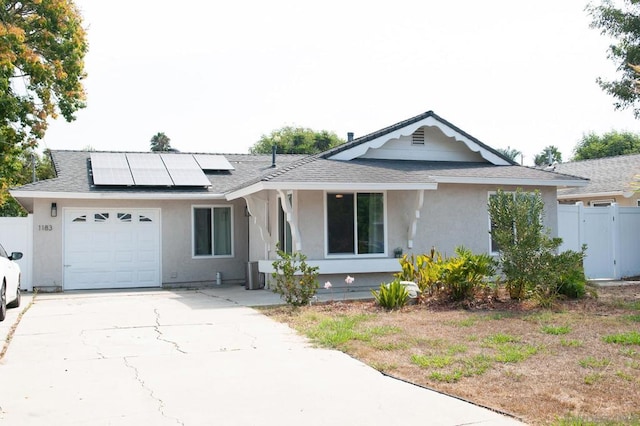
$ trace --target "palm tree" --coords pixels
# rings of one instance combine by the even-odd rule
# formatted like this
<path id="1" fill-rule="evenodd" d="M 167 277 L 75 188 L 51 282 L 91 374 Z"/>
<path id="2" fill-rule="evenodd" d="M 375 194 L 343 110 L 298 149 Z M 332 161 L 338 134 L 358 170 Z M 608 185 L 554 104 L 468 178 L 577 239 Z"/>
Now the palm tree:
<path id="1" fill-rule="evenodd" d="M 522 152 L 514 148 L 512 148 L 508 146 L 507 148 L 499 148 L 496 150 L 506 157 L 512 160 L 513 161 L 515 161 L 517 157 L 522 155 Z"/>
<path id="2" fill-rule="evenodd" d="M 554 162 L 558 162 L 558 163 L 562 162 L 562 155 L 557 146 L 550 145 L 550 146 L 545 147 L 541 153 L 535 156 L 534 163 L 537 166 L 544 166 L 553 164 Z"/>
<path id="3" fill-rule="evenodd" d="M 151 151 L 156 152 L 170 151 L 172 149 L 170 145 L 170 138 L 166 136 L 163 132 L 159 132 L 152 137 L 150 142 L 151 144 Z"/>

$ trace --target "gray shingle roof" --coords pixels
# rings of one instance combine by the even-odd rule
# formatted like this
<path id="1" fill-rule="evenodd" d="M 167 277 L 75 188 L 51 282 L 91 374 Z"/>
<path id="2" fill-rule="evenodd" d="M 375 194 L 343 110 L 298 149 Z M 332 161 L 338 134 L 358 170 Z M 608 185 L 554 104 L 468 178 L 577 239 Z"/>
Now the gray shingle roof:
<path id="1" fill-rule="evenodd" d="M 169 192 L 176 194 L 203 193 L 222 194 L 237 186 L 254 180 L 274 170 L 271 166 L 271 155 L 236 154 L 223 154 L 236 170 L 220 172 L 205 172 L 212 185 L 210 188 L 177 188 L 155 187 L 115 187 L 93 186 L 90 175 L 89 157 L 91 153 L 87 151 L 81 151 L 51 150 L 51 157 L 57 174 L 56 178 L 25 185 L 19 188 L 20 191 L 44 192 L 85 193 L 120 193 L 124 192 L 147 193 Z M 284 155 L 278 155 L 278 163 L 284 165 L 305 157 L 304 155 Z"/>
<path id="2" fill-rule="evenodd" d="M 557 164 L 554 170 L 556 172 L 590 179 L 589 185 L 583 187 L 558 189 L 558 197 L 566 197 L 577 196 L 585 194 L 592 194 L 622 192 L 629 191 L 631 183 L 636 175 L 640 174 L 640 154 L 635 154 L 572 162 Z"/>
<path id="3" fill-rule="evenodd" d="M 458 178 L 471 180 L 496 178 L 517 180 L 524 179 L 540 181 L 565 181 L 569 183 L 580 179 L 537 169 L 515 165 L 509 166 L 498 166 L 487 163 L 416 161 L 398 160 L 358 159 L 347 161 L 331 160 L 318 157 L 305 159 L 301 162 L 292 163 L 288 168 L 264 177 L 262 181 L 283 182 L 380 183 L 414 183 L 435 182 L 442 178 Z"/>

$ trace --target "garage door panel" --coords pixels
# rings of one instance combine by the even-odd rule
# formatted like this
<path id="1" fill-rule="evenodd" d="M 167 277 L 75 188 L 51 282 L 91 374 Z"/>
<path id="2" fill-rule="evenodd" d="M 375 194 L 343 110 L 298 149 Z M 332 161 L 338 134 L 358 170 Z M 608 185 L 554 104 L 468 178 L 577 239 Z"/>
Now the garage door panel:
<path id="1" fill-rule="evenodd" d="M 133 283 L 137 280 L 134 279 L 134 273 L 131 271 L 126 271 L 120 270 L 115 273 L 115 279 L 116 283 L 123 283 L 121 284 L 129 283 Z"/>
<path id="2" fill-rule="evenodd" d="M 67 209 L 65 213 L 65 260 L 64 289 L 124 288 L 131 287 L 160 287 L 160 246 L 159 210 L 135 209 L 101 209 L 91 210 Z"/>
<path id="3" fill-rule="evenodd" d="M 144 271 L 144 270 L 140 271 L 139 269 L 137 279 L 139 283 L 147 284 L 150 286 L 156 279 L 156 275 L 155 271 L 151 270 Z"/>

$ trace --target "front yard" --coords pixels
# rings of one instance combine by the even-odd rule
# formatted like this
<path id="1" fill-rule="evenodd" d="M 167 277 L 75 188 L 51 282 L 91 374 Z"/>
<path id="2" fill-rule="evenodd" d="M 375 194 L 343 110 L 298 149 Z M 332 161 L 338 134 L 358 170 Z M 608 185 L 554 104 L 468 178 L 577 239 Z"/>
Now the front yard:
<path id="1" fill-rule="evenodd" d="M 416 305 L 389 312 L 381 309 L 372 302 L 333 302 L 294 309 L 288 307 L 264 308 L 265 313 L 282 322 L 286 322 L 320 346 L 341 350 L 386 374 L 508 413 L 530 424 L 586 425 L 595 424 L 640 424 L 640 284 L 623 286 L 591 288 L 585 299 L 559 302 L 554 309 L 542 309 L 501 297 L 491 303 L 465 308 L 449 304 Z"/>

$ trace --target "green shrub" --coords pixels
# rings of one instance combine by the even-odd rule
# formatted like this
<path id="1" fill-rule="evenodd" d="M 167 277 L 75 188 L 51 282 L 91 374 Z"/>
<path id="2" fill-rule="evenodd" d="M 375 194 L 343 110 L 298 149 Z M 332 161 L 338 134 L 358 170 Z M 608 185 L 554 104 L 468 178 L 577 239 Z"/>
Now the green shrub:
<path id="1" fill-rule="evenodd" d="M 441 267 L 443 262 L 442 257 L 433 247 L 429 254 L 420 254 L 416 256 L 412 254 L 410 257 L 405 254 L 399 261 L 401 266 L 401 272 L 394 274 L 394 277 L 400 279 L 400 281 L 412 281 L 416 283 L 420 291 L 420 297 L 432 296 L 437 290 L 441 272 Z"/>
<path id="2" fill-rule="evenodd" d="M 554 303 L 558 295 L 564 295 L 570 298 L 582 298 L 586 293 L 586 279 L 584 274 L 583 263 L 586 252 L 586 246 L 583 246 L 581 251 L 578 252 L 569 250 L 559 254 L 547 253 L 541 255 L 541 266 L 540 281 L 536 286 L 534 290 L 534 294 L 539 301 L 549 300 L 549 305 Z M 548 307 L 545 303 L 541 303 L 544 307 Z"/>
<path id="3" fill-rule="evenodd" d="M 311 267 L 306 262 L 307 257 L 304 254 L 297 252 L 290 254 L 278 249 L 277 253 L 280 258 L 272 263 L 274 270 L 272 276 L 275 281 L 273 291 L 281 296 L 287 304 L 294 306 L 307 305 L 316 293 L 319 286 L 317 279 L 318 273 L 318 267 Z"/>
<path id="4" fill-rule="evenodd" d="M 557 250 L 562 242 L 561 238 L 551 238 L 543 225 L 544 211 L 544 203 L 539 192 L 528 193 L 519 188 L 515 193 L 508 193 L 500 190 L 489 198 L 489 212 L 491 220 L 491 239 L 497 244 L 500 255 L 500 266 L 506 279 L 506 286 L 512 299 L 521 299 L 534 295 L 543 306 L 551 306 L 559 293 L 570 297 L 582 297 L 586 291 L 586 282 L 582 265 L 585 254 L 586 246 L 579 252 L 569 251 L 557 254 Z"/>
<path id="5" fill-rule="evenodd" d="M 455 249 L 456 257 L 444 258 L 433 247 L 429 254 L 411 255 L 404 255 L 400 260 L 401 272 L 394 274 L 397 280 L 415 282 L 420 290 L 420 297 L 431 296 L 442 291 L 455 300 L 461 300 L 472 297 L 479 287 L 486 285 L 488 278 L 494 275 L 496 270 L 496 264 L 492 257 L 486 254 L 474 254 L 468 249 L 460 246 Z"/>
<path id="6" fill-rule="evenodd" d="M 456 257 L 448 258 L 441 266 L 441 281 L 444 288 L 453 300 L 463 300 L 473 297 L 477 289 L 486 284 L 488 278 L 495 274 L 495 264 L 491 256 L 484 254 L 473 254 L 471 250 L 460 246 L 455 249 Z"/>
<path id="7" fill-rule="evenodd" d="M 404 307 L 408 300 L 409 294 L 406 288 L 400 283 L 400 279 L 397 279 L 388 284 L 381 284 L 378 291 L 372 290 L 371 291 L 376 301 L 376 303 L 384 308 L 389 310 Z"/>

